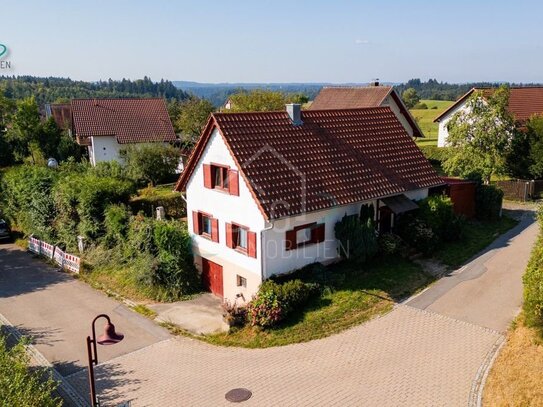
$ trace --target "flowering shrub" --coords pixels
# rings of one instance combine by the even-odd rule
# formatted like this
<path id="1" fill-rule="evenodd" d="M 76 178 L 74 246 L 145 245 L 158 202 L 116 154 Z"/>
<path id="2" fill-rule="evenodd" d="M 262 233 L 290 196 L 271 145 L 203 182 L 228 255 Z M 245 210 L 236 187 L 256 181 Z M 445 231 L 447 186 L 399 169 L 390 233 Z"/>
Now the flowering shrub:
<path id="1" fill-rule="evenodd" d="M 265 328 L 274 326 L 276 324 L 281 320 L 283 312 L 277 296 L 272 290 L 262 290 L 257 293 L 247 307 L 248 318 L 252 326 L 258 325 Z"/>
<path id="2" fill-rule="evenodd" d="M 222 304 L 223 312 L 223 317 L 226 323 L 231 327 L 240 327 L 246 324 L 247 318 L 247 311 L 246 307 L 241 306 L 234 302 L 232 303 L 227 300 Z"/>

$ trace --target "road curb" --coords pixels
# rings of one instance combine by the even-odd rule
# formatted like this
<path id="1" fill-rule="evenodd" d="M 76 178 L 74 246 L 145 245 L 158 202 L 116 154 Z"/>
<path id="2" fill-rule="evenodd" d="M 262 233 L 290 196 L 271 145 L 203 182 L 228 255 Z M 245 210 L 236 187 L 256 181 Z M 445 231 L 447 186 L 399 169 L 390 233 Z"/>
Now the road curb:
<path id="1" fill-rule="evenodd" d="M 27 352 L 34 361 L 40 366 L 47 368 L 51 373 L 53 377 L 59 384 L 57 391 L 65 401 L 69 402 L 71 406 L 82 407 L 90 407 L 90 405 L 71 385 L 54 367 L 52 363 L 47 360 L 43 354 L 32 344 L 29 344 L 25 346 Z M 5 328 L 15 339 L 20 340 L 23 336 L 15 326 L 0 313 L 0 325 L 5 327 Z"/>
<path id="2" fill-rule="evenodd" d="M 503 334 L 494 344 L 485 357 L 473 381 L 470 393 L 468 407 L 482 407 L 482 401 L 484 389 L 488 375 L 499 353 L 499 352 L 506 342 L 506 338 Z"/>

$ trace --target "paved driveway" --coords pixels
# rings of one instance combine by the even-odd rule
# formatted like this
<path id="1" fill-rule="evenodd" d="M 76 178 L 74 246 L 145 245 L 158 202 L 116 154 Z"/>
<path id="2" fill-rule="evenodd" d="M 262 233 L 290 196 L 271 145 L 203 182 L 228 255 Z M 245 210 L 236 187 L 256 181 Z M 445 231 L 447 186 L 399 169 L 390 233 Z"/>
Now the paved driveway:
<path id="1" fill-rule="evenodd" d="M 169 337 L 167 332 L 150 321 L 83 283 L 64 273 L 59 272 L 13 245 L 2 244 L 0 248 L 0 313 L 24 334 L 33 337 L 36 348 L 51 362 L 61 374 L 67 375 L 87 367 L 86 338 L 90 333 L 90 324 L 95 316 L 102 313 L 109 314 L 113 322 L 127 338 L 115 346 L 101 347 L 99 351 L 100 361 L 104 361 L 142 348 Z M 102 331 L 105 320 L 96 321 L 97 333 Z"/>
<path id="2" fill-rule="evenodd" d="M 224 398 L 225 392 L 237 386 L 252 389 L 253 397 L 241 405 L 254 406 L 465 406 L 475 403 L 480 376 L 503 338 L 502 332 L 518 309 L 521 300 L 520 279 L 537 231 L 530 217 L 525 217 L 520 225 L 495 244 L 495 248 L 451 276 L 439 281 L 419 296 L 404 304 L 398 305 L 389 314 L 334 336 L 320 340 L 278 348 L 255 350 L 216 347 L 183 337 L 164 340 L 140 327 L 143 322 L 121 313 L 116 313 L 117 325 L 130 335 L 145 335 L 150 345 L 131 352 L 128 348 L 98 367 L 98 387 L 105 406 L 131 400 L 133 406 L 215 406 L 228 405 Z M 1 294 L 0 312 L 24 326 L 59 326 L 58 339 L 74 335 L 84 337 L 85 324 L 75 332 L 71 326 L 80 313 L 85 321 L 94 311 L 92 305 L 105 303 L 113 313 L 117 308 L 116 303 L 77 282 L 63 280 L 14 291 L 22 291 L 19 298 L 16 292 Z M 29 318 L 23 310 L 11 311 L 10 301 L 19 301 L 18 306 L 32 312 L 40 312 L 38 292 L 56 289 L 56 295 L 47 296 L 48 306 L 65 313 L 80 296 L 68 294 L 73 288 L 89 297 L 80 312 L 74 312 L 69 319 L 50 316 L 48 310 L 39 318 Z M 86 371 L 69 374 L 67 379 L 81 394 L 86 394 Z M 9 260 L 10 252 L 0 251 L 0 273 L 18 274 Z M 77 359 L 75 348 L 64 356 L 65 360 Z M 15 287 L 25 287 L 29 278 L 21 277 Z M 51 325 L 41 323 L 45 318 Z"/>

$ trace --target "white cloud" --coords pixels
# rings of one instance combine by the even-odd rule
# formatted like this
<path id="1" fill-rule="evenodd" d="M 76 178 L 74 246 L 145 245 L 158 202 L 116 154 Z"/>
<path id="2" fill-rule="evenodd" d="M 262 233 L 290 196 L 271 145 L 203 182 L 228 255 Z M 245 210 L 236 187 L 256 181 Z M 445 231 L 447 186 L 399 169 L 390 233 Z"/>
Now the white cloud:
<path id="1" fill-rule="evenodd" d="M 355 42 L 357 44 L 369 44 L 370 42 L 369 40 L 365 39 L 356 39 Z"/>

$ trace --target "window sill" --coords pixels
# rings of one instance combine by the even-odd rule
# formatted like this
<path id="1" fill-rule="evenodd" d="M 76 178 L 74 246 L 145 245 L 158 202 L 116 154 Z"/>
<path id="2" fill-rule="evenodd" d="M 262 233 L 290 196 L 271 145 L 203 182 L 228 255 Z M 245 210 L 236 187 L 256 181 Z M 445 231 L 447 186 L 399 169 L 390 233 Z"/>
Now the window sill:
<path id="1" fill-rule="evenodd" d="M 317 242 L 307 241 L 309 242 L 305 242 L 297 244 L 293 247 L 291 248 L 287 248 L 286 251 L 291 251 L 299 249 L 304 247 L 318 244 L 323 242 Z"/>
<path id="2" fill-rule="evenodd" d="M 247 249 L 243 248 L 238 246 L 233 248 L 235 251 L 244 255 L 247 255 L 248 253 Z"/>

